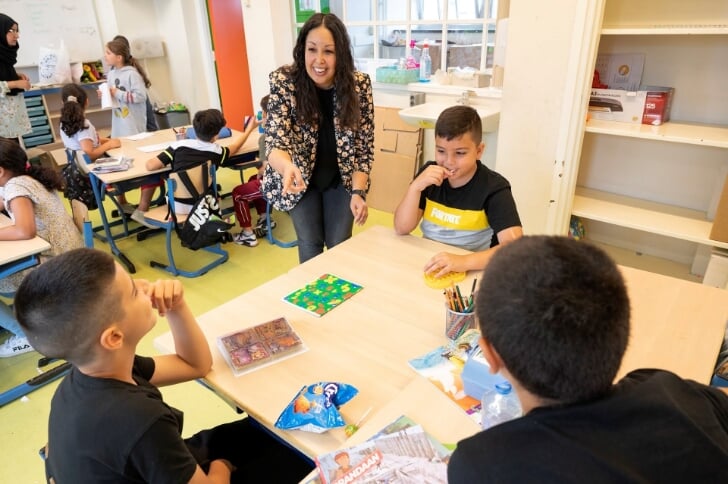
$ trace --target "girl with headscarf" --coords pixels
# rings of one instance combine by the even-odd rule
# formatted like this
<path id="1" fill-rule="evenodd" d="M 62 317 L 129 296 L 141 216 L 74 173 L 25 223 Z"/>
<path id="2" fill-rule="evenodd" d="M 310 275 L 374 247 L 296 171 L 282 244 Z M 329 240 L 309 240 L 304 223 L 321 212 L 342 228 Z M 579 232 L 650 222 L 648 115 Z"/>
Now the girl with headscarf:
<path id="1" fill-rule="evenodd" d="M 2 32 L 0 36 L 0 136 L 18 141 L 19 137 L 30 132 L 31 128 L 23 94 L 24 90 L 30 89 L 30 82 L 28 76 L 15 70 L 14 66 L 17 61 L 19 30 L 17 22 L 4 14 L 0 14 L 0 28 Z"/>

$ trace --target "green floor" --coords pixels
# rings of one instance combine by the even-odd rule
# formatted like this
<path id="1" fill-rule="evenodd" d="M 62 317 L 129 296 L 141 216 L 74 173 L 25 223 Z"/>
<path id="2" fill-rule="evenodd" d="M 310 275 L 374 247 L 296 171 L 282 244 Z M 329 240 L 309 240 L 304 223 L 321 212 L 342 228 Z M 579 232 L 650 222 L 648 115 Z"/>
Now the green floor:
<path id="1" fill-rule="evenodd" d="M 297 249 L 282 249 L 262 239 L 257 247 L 252 248 L 228 244 L 224 247 L 230 252 L 230 260 L 203 276 L 192 279 L 181 278 L 185 285 L 187 298 L 194 313 L 199 315 L 287 271 L 298 263 Z M 0 409 L 0 483 L 44 483 L 43 464 L 36 451 L 47 441 L 47 422 L 50 400 L 57 383 L 54 382 L 28 395 L 27 399 L 17 400 Z M 237 418 L 233 410 L 211 392 L 194 382 L 163 388 L 165 401 L 185 412 L 185 436 L 205 428 Z M 148 267 L 148 261 L 155 258 L 164 260 L 163 235 L 157 235 L 139 243 L 135 238 L 119 241 L 119 247 L 135 264 L 137 271 L 135 277 L 153 280 L 170 276 L 166 272 Z M 0 359 L 0 389 L 6 389 L 35 375 L 38 354 L 34 352 L 12 358 Z M 158 324 L 139 346 L 139 354 L 152 355 L 156 353 L 152 345 L 153 339 L 168 329 L 163 319 Z M 278 226 L 275 230 L 277 236 L 285 240 L 295 237 L 288 215 L 273 213 Z M 392 226 L 392 215 L 370 209 L 368 223 L 363 227 L 355 227 L 355 233 L 372 225 Z M 220 180 L 224 188 L 229 189 L 239 182 L 237 172 L 222 170 Z M 95 246 L 103 250 L 108 246 L 97 241 Z"/>

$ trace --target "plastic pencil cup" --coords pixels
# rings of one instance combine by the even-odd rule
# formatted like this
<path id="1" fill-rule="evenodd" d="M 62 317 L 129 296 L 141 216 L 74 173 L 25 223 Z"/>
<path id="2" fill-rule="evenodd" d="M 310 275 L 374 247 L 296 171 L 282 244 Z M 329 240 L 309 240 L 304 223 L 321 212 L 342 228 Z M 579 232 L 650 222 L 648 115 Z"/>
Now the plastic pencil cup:
<path id="1" fill-rule="evenodd" d="M 448 338 L 452 340 L 456 339 L 469 329 L 476 327 L 475 316 L 474 312 L 458 312 L 452 309 L 447 305 L 445 306 L 446 312 L 445 333 Z"/>
<path id="2" fill-rule="evenodd" d="M 182 140 L 186 138 L 186 128 L 182 127 L 175 132 L 175 137 L 177 141 Z"/>

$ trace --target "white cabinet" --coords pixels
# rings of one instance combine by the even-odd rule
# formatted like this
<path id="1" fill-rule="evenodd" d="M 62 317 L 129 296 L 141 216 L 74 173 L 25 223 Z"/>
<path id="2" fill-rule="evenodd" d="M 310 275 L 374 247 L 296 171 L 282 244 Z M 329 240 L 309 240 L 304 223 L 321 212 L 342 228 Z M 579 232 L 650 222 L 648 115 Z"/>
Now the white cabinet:
<path id="1" fill-rule="evenodd" d="M 709 0 L 606 0 L 598 51 L 603 54 L 645 53 L 643 84 L 675 87 L 670 122 L 657 126 L 591 120 L 587 122 L 580 157 L 572 213 L 585 219 L 587 238 L 690 265 L 695 273 L 703 274 L 712 247 L 728 248 L 728 243 L 714 241 L 709 238 L 712 214 L 728 170 L 728 90 L 724 87 L 728 74 L 728 3 Z"/>

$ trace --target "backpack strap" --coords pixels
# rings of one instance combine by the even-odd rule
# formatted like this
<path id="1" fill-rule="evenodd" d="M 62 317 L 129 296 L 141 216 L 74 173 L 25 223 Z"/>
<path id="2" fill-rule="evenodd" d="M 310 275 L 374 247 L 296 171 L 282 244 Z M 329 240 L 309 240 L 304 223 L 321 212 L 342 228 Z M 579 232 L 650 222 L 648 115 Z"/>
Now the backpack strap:
<path id="1" fill-rule="evenodd" d="M 202 195 L 195 187 L 186 171 L 180 171 L 176 173 L 187 190 L 191 194 L 190 198 L 175 198 L 179 203 L 194 204 Z M 202 176 L 202 187 L 207 187 L 209 183 L 208 178 L 208 170 L 206 166 L 204 166 Z"/>

